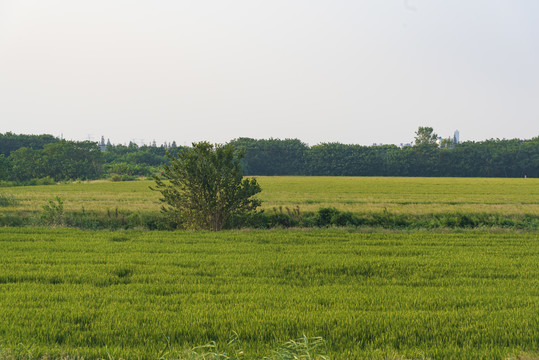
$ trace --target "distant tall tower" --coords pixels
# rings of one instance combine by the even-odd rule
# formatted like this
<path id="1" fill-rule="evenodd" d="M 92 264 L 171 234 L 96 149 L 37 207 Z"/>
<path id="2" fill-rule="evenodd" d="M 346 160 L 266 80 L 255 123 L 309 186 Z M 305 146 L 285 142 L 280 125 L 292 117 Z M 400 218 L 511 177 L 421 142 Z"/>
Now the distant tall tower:
<path id="1" fill-rule="evenodd" d="M 455 130 L 453 139 L 453 143 L 455 144 L 459 144 L 460 141 L 459 136 L 459 131 L 457 130 Z"/>
<path id="2" fill-rule="evenodd" d="M 102 152 L 106 151 L 106 146 L 104 138 L 104 136 L 102 136 L 101 139 L 100 143 L 98 145 L 100 149 Z"/>

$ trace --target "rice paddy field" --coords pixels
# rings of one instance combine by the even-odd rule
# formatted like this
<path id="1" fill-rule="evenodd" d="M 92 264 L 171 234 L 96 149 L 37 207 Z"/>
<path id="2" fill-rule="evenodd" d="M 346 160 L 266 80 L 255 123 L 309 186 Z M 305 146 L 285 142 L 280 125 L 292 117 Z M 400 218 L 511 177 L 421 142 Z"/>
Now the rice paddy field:
<path id="1" fill-rule="evenodd" d="M 90 232 L 71 229 L 7 229 L 0 232 L 0 337 L 3 347 L 30 346 L 33 355 L 78 354 L 87 358 L 157 358 L 164 348 L 180 350 L 214 340 L 225 342 L 232 331 L 237 332 L 247 358 L 261 358 L 282 342 L 303 336 L 321 336 L 327 341 L 328 355 L 333 359 L 390 358 L 437 358 L 492 359 L 532 353 L 539 349 L 539 247 L 536 234 L 518 233 L 359 233 L 342 230 L 221 232 Z"/>
<path id="2" fill-rule="evenodd" d="M 539 215 L 539 179 L 460 178 L 400 178 L 378 177 L 256 177 L 263 190 L 259 195 L 264 210 L 279 207 L 299 208 L 303 211 L 315 211 L 321 207 L 334 207 L 340 210 L 361 213 L 386 210 L 398 214 L 427 214 L 459 212 L 513 215 Z M 16 206 L 0 207 L 0 212 L 38 210 L 49 200 L 59 196 L 64 200 L 66 210 L 80 210 L 83 205 L 86 210 L 102 211 L 109 209 L 146 211 L 159 211 L 161 205 L 159 201 L 160 193 L 148 190 L 155 183 L 149 180 L 125 182 L 95 181 L 43 186 L 16 187 L 0 189 L 0 193 L 15 197 L 19 201 Z"/>
<path id="3" fill-rule="evenodd" d="M 389 359 L 539 359 L 539 235 L 538 231 L 496 230 L 389 231 L 357 228 L 222 231 L 218 233 L 178 231 L 93 231 L 64 228 L 0 228 L 0 359 L 264 359 Z M 454 211 L 538 216 L 539 183 L 536 179 L 332 178 L 279 177 L 259 179 L 265 208 L 300 206 L 304 212 L 327 206 L 358 213 L 387 209 L 396 213 L 425 214 Z M 148 190 L 151 180 L 116 183 L 101 181 L 48 186 L 1 188 L 0 192 L 17 202 L 0 208 L 0 212 L 36 211 L 55 195 L 64 198 L 66 210 L 136 209 L 142 211 L 159 211 L 159 194 Z M 325 346 L 319 350 L 327 357 L 287 355 L 277 349 L 290 339 L 324 338 Z M 232 333 L 236 341 L 228 345 Z M 215 347 L 198 347 L 209 343 Z"/>

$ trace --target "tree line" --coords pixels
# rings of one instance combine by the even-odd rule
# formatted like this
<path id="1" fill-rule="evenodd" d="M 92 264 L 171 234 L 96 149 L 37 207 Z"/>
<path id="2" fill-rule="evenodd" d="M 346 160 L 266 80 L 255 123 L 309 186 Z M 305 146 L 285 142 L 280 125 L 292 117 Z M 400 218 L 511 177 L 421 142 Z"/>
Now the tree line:
<path id="1" fill-rule="evenodd" d="M 507 140 L 494 139 L 477 142 L 470 141 L 448 146 L 441 146 L 435 142 L 431 127 L 426 135 L 419 129 L 417 133 L 415 146 L 400 148 L 394 145 L 369 146 L 335 143 L 326 143 L 310 146 L 297 139 L 262 139 L 238 138 L 228 143 L 244 155 L 241 161 L 244 174 L 248 176 L 259 175 L 356 176 L 417 176 L 442 177 L 539 177 L 539 136 L 528 140 L 513 139 Z M 18 135 L 11 133 L 0 134 L 0 182 L 29 183 L 38 179 L 54 182 L 78 179 L 96 179 L 109 177 L 118 180 L 127 180 L 142 176 L 148 177 L 163 170 L 163 166 L 170 163 L 167 153 L 175 156 L 187 148 L 179 146 L 160 145 L 139 146 L 133 143 L 126 145 L 109 145 L 103 153 L 96 142 L 62 140 L 50 135 Z"/>
<path id="2" fill-rule="evenodd" d="M 139 146 L 133 142 L 128 145 L 109 145 L 103 153 L 96 142 L 86 141 L 69 141 L 57 138 L 51 135 L 19 135 L 8 132 L 0 135 L 0 181 L 5 183 L 10 182 L 17 184 L 45 184 L 78 179 L 87 180 L 105 178 L 109 177 L 120 180 L 128 180 L 143 176 L 149 177 L 159 171 L 168 161 L 167 152 L 174 156 L 183 148 L 175 145 L 149 146 Z"/>
<path id="3" fill-rule="evenodd" d="M 243 163 L 245 175 L 299 175 L 322 176 L 378 176 L 443 177 L 539 177 L 539 136 L 529 140 L 489 140 L 478 142 L 465 142 L 449 147 L 441 147 L 435 143 L 420 143 L 413 146 L 400 148 L 395 145 L 372 146 L 350 145 L 338 143 L 326 143 L 309 146 L 296 139 L 280 140 L 276 139 L 260 140 L 245 138 L 236 139 L 231 142 L 238 149 L 245 152 Z"/>

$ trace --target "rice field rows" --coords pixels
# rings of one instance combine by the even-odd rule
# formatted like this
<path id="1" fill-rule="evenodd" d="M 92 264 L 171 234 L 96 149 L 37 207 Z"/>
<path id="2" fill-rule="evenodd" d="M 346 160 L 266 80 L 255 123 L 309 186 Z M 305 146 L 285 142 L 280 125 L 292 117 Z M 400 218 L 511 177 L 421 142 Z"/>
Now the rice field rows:
<path id="1" fill-rule="evenodd" d="M 263 190 L 260 196 L 264 209 L 299 207 L 301 211 L 315 211 L 322 207 L 334 207 L 340 210 L 361 213 L 380 212 L 385 210 L 397 214 L 419 215 L 460 212 L 465 213 L 482 213 L 508 215 L 539 215 L 539 179 L 416 178 L 352 177 L 257 177 Z M 161 205 L 159 201 L 159 193 L 150 191 L 149 186 L 153 185 L 153 181 L 112 182 L 106 181 L 98 181 L 43 186 L 3 188 L 0 192 L 18 200 L 17 205 L 0 207 L 0 212 L 27 211 L 40 210 L 42 205 L 59 195 L 64 201 L 66 210 L 79 211 L 83 208 L 90 211 L 123 210 L 146 212 L 159 211 Z"/>
<path id="2" fill-rule="evenodd" d="M 96 232 L 67 229 L 3 228 L 0 232 L 0 359 L 23 347 L 33 357 L 77 354 L 86 358 L 172 358 L 175 352 L 214 340 L 225 349 L 231 331 L 237 332 L 246 359 L 260 359 L 288 339 L 321 336 L 327 341 L 327 351 L 331 359 L 389 358 L 482 359 L 503 359 L 512 356 L 537 356 L 539 347 L 539 243 L 536 233 L 487 233 L 475 232 L 445 233 L 361 233 L 332 229 L 307 231 L 183 232 Z"/>

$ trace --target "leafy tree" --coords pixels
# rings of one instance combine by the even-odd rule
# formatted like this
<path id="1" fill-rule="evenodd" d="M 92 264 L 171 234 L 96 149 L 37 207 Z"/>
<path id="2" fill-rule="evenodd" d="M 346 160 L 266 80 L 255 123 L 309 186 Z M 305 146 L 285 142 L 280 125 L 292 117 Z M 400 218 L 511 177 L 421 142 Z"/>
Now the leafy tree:
<path id="1" fill-rule="evenodd" d="M 43 177 L 44 169 L 44 165 L 39 151 L 26 147 L 22 147 L 12 152 L 8 158 L 12 165 L 12 170 L 11 179 L 18 181 L 23 181 Z"/>
<path id="2" fill-rule="evenodd" d="M 242 167 L 246 174 L 267 175 L 299 175 L 304 173 L 304 157 L 308 146 L 297 139 L 287 139 L 283 140 L 277 139 L 264 139 L 258 140 L 247 138 L 239 138 L 230 142 L 237 150 L 244 151 L 245 155 L 242 159 Z"/>
<path id="3" fill-rule="evenodd" d="M 440 144 L 440 148 L 447 149 L 451 149 L 454 145 L 455 144 L 451 138 L 444 138 L 446 139 L 442 139 Z"/>
<path id="4" fill-rule="evenodd" d="M 7 157 L 14 151 L 21 148 L 26 147 L 31 148 L 35 150 L 42 149 L 46 144 L 53 143 L 60 140 L 51 135 L 25 135 L 23 134 L 19 135 L 9 132 L 4 134 L 0 133 L 0 153 Z"/>
<path id="5" fill-rule="evenodd" d="M 10 175 L 12 171 L 12 166 L 11 161 L 2 154 L 0 154 L 0 180 L 8 180 Z"/>
<path id="6" fill-rule="evenodd" d="M 163 197 L 161 200 L 169 205 L 162 208 L 178 224 L 190 229 L 208 229 L 214 231 L 220 231 L 229 217 L 233 214 L 243 214 L 255 210 L 261 204 L 259 199 L 251 198 L 262 190 L 255 179 L 243 178 L 240 162 L 242 154 L 235 154 L 233 145 L 212 145 L 207 142 L 193 143 L 193 147 L 178 153 L 177 158 L 169 155 L 170 165 L 165 165 L 162 175 L 163 179 L 159 176 L 154 176 L 156 187 L 151 189 L 160 191 Z"/>
<path id="7" fill-rule="evenodd" d="M 45 145 L 40 154 L 42 161 L 45 165 L 43 176 L 49 176 L 58 181 L 80 178 L 81 179 L 96 179 L 102 174 L 102 153 L 98 147 L 97 143 L 88 141 L 76 142 L 63 140 L 58 142 Z"/>
<path id="8" fill-rule="evenodd" d="M 416 146 L 427 145 L 436 145 L 437 135 L 437 134 L 433 132 L 433 128 L 431 127 L 419 127 L 417 131 L 416 130 L 415 143 Z"/>

